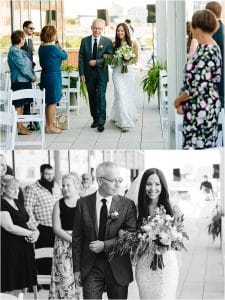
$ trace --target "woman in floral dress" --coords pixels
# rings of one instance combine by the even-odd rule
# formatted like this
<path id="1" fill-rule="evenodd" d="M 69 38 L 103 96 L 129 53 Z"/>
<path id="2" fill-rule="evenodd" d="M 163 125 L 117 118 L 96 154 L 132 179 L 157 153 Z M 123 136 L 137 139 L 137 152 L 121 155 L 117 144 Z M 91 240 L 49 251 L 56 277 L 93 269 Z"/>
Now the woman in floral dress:
<path id="1" fill-rule="evenodd" d="M 51 281 L 49 295 L 49 299 L 76 299 L 76 292 L 74 280 L 74 276 L 72 258 L 72 235 L 73 221 L 75 213 L 77 200 L 80 198 L 79 193 L 80 180 L 79 176 L 75 173 L 69 173 L 71 174 L 64 175 L 62 179 L 62 189 L 64 197 L 55 203 L 53 214 L 53 229 L 56 236 L 55 239 L 52 266 Z"/>
<path id="2" fill-rule="evenodd" d="M 184 138 L 183 145 L 183 149 L 200 149 L 216 147 L 218 132 L 218 118 L 221 106 L 217 85 L 220 82 L 222 61 L 221 54 L 219 47 L 212 38 L 212 34 L 218 29 L 218 23 L 214 14 L 210 11 L 206 9 L 195 12 L 192 18 L 192 29 L 194 37 L 198 40 L 199 45 L 194 56 L 186 63 L 184 82 L 181 93 L 176 99 L 174 103 L 178 114 L 184 114 L 183 129 L 183 134 Z"/>

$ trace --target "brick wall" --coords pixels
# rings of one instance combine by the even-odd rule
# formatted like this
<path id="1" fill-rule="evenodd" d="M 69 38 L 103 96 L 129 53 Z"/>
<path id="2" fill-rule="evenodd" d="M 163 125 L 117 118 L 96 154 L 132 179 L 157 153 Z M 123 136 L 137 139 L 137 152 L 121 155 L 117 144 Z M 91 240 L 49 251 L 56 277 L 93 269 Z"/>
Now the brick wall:
<path id="1" fill-rule="evenodd" d="M 68 64 L 69 64 L 76 68 L 78 67 L 78 60 L 79 50 L 77 49 L 66 49 L 66 51 L 68 54 L 68 61 L 67 59 Z"/>

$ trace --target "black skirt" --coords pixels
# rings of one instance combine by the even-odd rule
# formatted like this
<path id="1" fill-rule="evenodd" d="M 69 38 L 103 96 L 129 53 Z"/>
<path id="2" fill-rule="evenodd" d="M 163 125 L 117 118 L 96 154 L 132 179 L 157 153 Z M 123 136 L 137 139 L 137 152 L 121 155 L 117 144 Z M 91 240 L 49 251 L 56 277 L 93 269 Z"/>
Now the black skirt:
<path id="1" fill-rule="evenodd" d="M 30 82 L 12 82 L 11 85 L 11 89 L 14 91 L 25 89 L 32 89 L 32 83 Z M 32 98 L 28 98 L 26 99 L 22 99 L 14 101 L 12 101 L 12 104 L 16 107 L 18 107 L 28 105 L 33 102 L 33 100 Z"/>

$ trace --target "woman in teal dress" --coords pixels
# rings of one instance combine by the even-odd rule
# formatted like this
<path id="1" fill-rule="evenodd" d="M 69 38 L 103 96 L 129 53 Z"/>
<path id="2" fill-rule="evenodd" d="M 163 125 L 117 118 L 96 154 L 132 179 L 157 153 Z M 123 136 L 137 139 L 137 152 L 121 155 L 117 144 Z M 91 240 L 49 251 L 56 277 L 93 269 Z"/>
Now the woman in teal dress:
<path id="1" fill-rule="evenodd" d="M 56 127 L 56 105 L 60 100 L 62 96 L 62 89 L 61 68 L 62 60 L 66 60 L 68 56 L 66 52 L 62 48 L 59 44 L 56 44 L 57 35 L 57 31 L 54 25 L 48 25 L 43 27 L 40 37 L 41 37 L 42 44 L 39 48 L 39 56 L 40 64 L 42 69 L 41 76 L 41 88 L 46 90 L 46 133 L 59 133 L 62 131 Z"/>

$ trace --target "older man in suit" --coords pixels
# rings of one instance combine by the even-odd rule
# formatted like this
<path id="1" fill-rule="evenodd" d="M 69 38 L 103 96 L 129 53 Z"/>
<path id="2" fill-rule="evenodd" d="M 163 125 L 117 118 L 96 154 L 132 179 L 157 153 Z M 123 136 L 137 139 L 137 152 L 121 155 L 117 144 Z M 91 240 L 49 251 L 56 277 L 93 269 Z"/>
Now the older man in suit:
<path id="1" fill-rule="evenodd" d="M 91 115 L 93 119 L 92 128 L 96 128 L 97 126 L 99 132 L 104 131 L 104 125 L 106 118 L 106 100 L 105 96 L 108 79 L 108 68 L 104 65 L 104 61 L 103 54 L 112 54 L 112 44 L 111 40 L 101 35 L 104 28 L 104 20 L 97 19 L 93 21 L 91 28 L 93 34 L 89 36 L 82 39 L 80 48 L 79 53 L 79 68 L 80 78 L 81 82 L 86 82 L 88 92 L 90 109 Z"/>
<path id="2" fill-rule="evenodd" d="M 136 208 L 133 201 L 118 195 L 119 188 L 122 181 L 117 165 L 111 162 L 104 162 L 97 167 L 96 176 L 99 188 L 97 192 L 93 194 L 80 199 L 77 203 L 77 207 L 74 220 L 73 237 L 72 241 L 73 259 L 76 285 L 83 284 L 83 293 L 84 299 L 102 299 L 103 292 L 106 288 L 109 299 L 126 299 L 128 292 L 128 285 L 133 279 L 132 269 L 129 255 L 120 256 L 116 255 L 108 262 L 108 254 L 113 248 L 117 240 L 120 229 L 132 231 L 136 230 Z"/>

